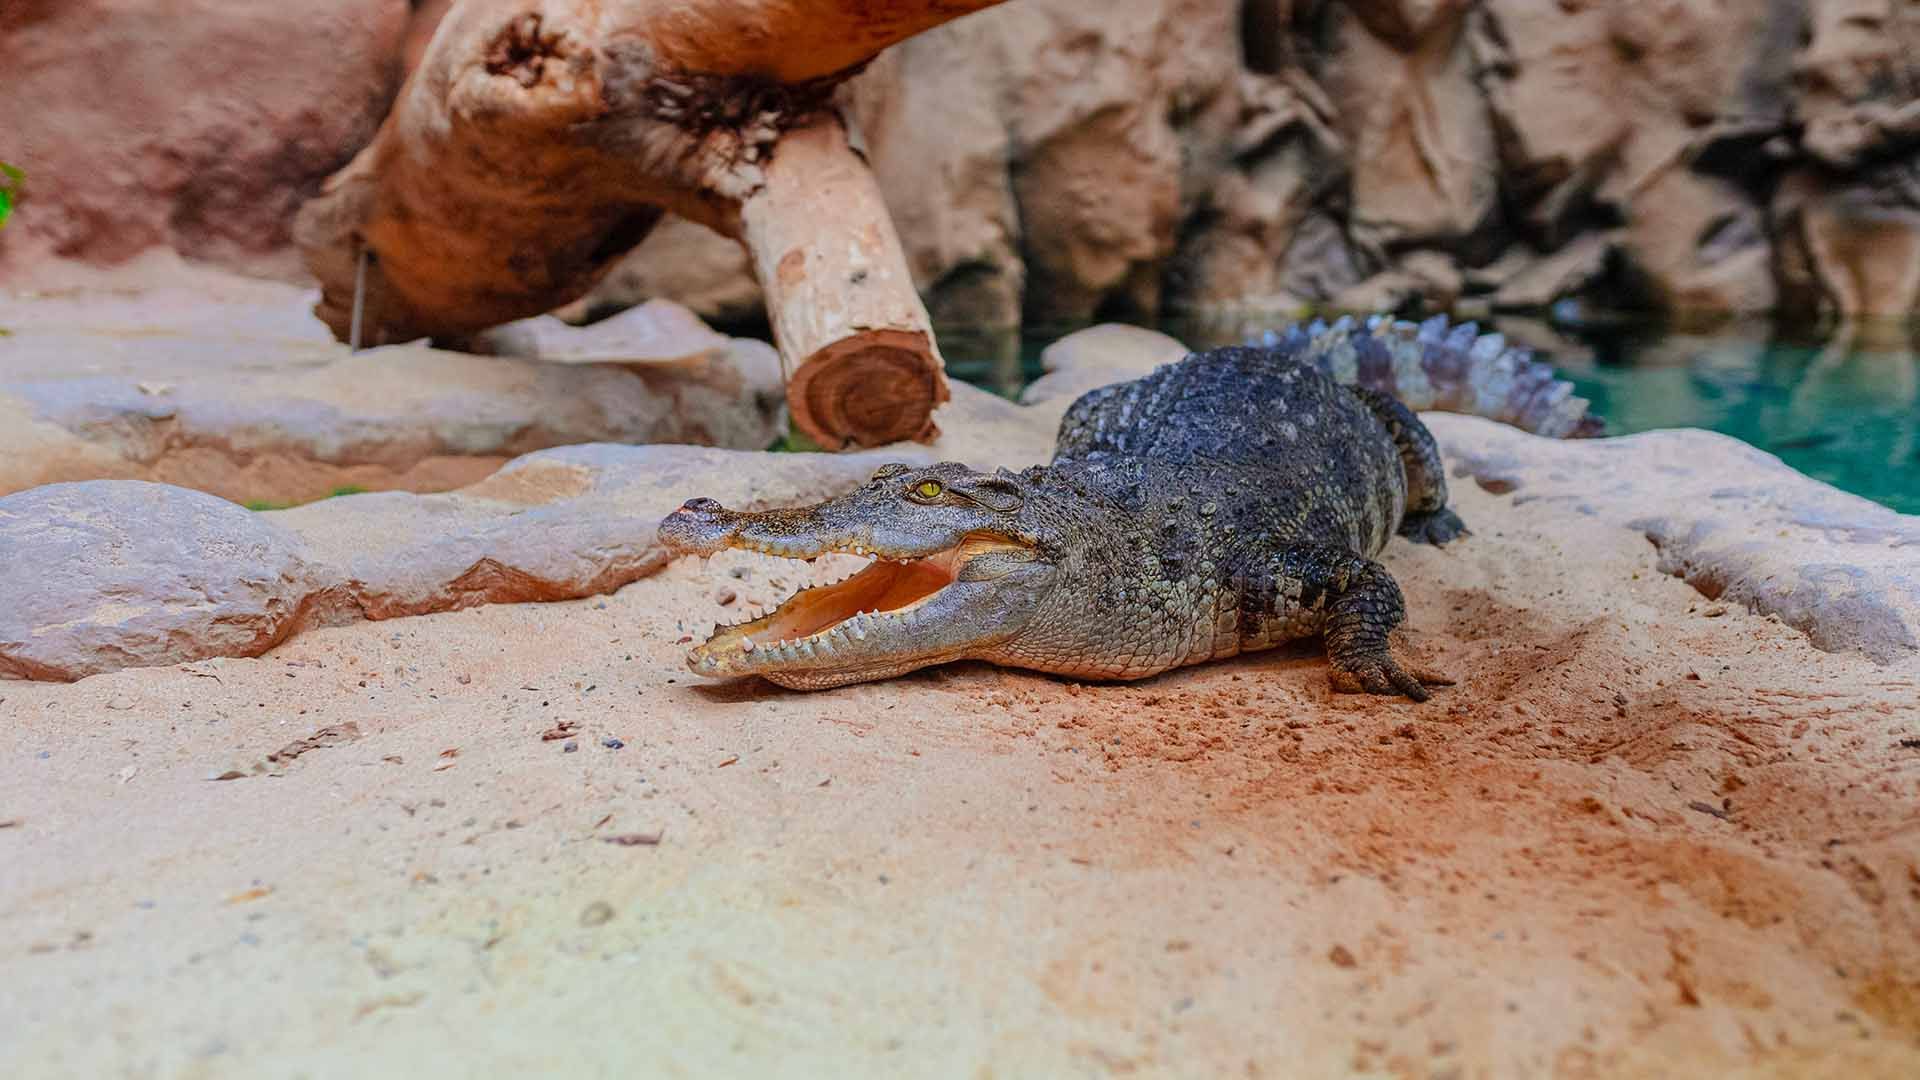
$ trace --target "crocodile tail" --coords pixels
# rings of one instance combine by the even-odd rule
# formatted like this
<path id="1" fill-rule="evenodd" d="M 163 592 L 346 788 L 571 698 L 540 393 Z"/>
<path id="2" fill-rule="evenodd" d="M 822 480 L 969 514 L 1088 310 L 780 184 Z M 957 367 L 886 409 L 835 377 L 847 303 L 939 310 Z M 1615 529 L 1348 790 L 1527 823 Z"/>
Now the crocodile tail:
<path id="1" fill-rule="evenodd" d="M 1475 322 L 1452 324 L 1442 315 L 1417 323 L 1378 315 L 1359 321 L 1347 315 L 1330 324 L 1319 320 L 1253 336 L 1248 344 L 1274 349 L 1316 367 L 1338 381 L 1390 393 L 1412 409 L 1460 412 L 1495 420 L 1547 437 L 1578 438 L 1604 435 L 1604 421 L 1589 412 L 1589 402 L 1574 395 L 1572 384 L 1556 378 L 1552 367 L 1533 359 L 1530 350 L 1509 346 L 1501 333 L 1480 334 Z"/>

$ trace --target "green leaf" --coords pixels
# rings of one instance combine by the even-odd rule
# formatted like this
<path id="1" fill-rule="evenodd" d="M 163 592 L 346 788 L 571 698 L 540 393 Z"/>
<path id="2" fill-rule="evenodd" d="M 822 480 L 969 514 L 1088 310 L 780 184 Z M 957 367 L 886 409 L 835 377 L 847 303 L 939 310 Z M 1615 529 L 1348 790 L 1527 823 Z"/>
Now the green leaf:
<path id="1" fill-rule="evenodd" d="M 24 180 L 25 175 L 24 171 L 17 167 L 4 162 L 0 162 L 0 172 L 15 181 L 19 181 Z"/>

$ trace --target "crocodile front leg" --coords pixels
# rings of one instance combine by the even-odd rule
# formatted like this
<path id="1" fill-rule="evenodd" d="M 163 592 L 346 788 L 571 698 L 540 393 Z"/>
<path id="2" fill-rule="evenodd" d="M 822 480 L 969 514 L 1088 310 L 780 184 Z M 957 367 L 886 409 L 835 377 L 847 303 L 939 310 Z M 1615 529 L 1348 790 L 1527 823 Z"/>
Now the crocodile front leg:
<path id="1" fill-rule="evenodd" d="M 1355 693 L 1402 694 L 1416 701 L 1429 700 L 1427 685 L 1451 685 L 1451 679 L 1417 667 L 1410 671 L 1397 662 L 1390 647 L 1389 634 L 1405 617 L 1403 594 L 1390 574 L 1377 563 L 1340 548 L 1315 545 L 1293 545 L 1272 564 L 1273 603 L 1268 616 L 1292 622 L 1302 614 L 1318 611 L 1323 615 L 1322 630 L 1331 667 L 1330 680 L 1336 691 Z"/>

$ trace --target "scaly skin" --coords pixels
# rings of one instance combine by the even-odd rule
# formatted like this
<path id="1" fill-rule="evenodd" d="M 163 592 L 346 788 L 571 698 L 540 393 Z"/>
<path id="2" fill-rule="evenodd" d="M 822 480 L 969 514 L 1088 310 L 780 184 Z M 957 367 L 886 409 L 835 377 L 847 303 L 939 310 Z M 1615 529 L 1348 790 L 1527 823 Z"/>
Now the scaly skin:
<path id="1" fill-rule="evenodd" d="M 816 689 L 875 679 L 966 657 L 1086 679 L 1133 679 L 1310 636 L 1324 636 L 1335 689 L 1404 695 L 1418 701 L 1445 678 L 1409 669 L 1392 655 L 1388 634 L 1405 617 L 1401 590 L 1375 558 L 1393 536 L 1442 545 L 1465 531 L 1448 507 L 1438 448 L 1413 411 L 1383 389 L 1401 386 L 1422 404 L 1468 406 L 1555 433 L 1591 434 L 1598 425 L 1549 373 L 1464 326 L 1343 322 L 1292 329 L 1259 347 L 1233 347 L 1196 354 L 1135 381 L 1091 391 L 1068 409 L 1050 465 L 986 474 L 956 463 L 885 466 L 856 492 L 809 507 L 741 514 L 694 498 L 660 524 L 661 541 L 680 554 L 743 548 L 800 559 L 838 551 L 874 556 L 877 563 L 846 582 L 804 591 L 766 617 L 721 629 L 688 657 L 693 671 L 710 676 L 760 675 L 785 686 Z"/>

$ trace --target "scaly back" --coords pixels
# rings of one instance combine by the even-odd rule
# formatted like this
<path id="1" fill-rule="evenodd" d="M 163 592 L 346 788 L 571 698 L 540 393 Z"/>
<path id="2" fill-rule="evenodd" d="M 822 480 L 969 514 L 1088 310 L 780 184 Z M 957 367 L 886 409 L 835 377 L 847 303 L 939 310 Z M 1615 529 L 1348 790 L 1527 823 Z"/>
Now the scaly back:
<path id="1" fill-rule="evenodd" d="M 1584 437 L 1602 434 L 1602 423 L 1550 368 L 1496 334 L 1479 334 L 1475 323 L 1452 324 L 1439 315 L 1420 324 L 1378 316 L 1360 322 L 1346 316 L 1330 324 L 1318 320 L 1259 335 L 1250 344 L 1191 355 L 1138 380 L 1096 390 L 1079 399 L 1062 419 L 1055 460 L 1072 460 L 1100 454 L 1136 457 L 1172 464 L 1195 462 L 1270 464 L 1278 447 L 1289 457 L 1328 448 L 1326 432 L 1313 433 L 1302 419 L 1345 414 L 1351 395 L 1335 390 L 1333 383 L 1358 386 L 1394 395 L 1411 409 L 1461 412 L 1497 420 L 1549 437 Z"/>
<path id="2" fill-rule="evenodd" d="M 1103 456 L 1122 457 L 1171 468 L 1199 465 L 1286 468 L 1288 462 L 1332 456 L 1359 431 L 1378 427 L 1359 400 L 1320 371 L 1299 361 L 1296 350 L 1235 346 L 1190 355 L 1134 381 L 1097 389 L 1077 400 L 1063 418 L 1056 446 L 1056 463 Z"/>

